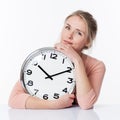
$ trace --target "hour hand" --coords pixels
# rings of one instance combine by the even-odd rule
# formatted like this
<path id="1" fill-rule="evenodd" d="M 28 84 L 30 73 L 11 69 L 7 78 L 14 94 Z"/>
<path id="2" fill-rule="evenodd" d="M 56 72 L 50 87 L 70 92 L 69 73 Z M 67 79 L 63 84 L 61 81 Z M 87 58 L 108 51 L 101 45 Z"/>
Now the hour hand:
<path id="1" fill-rule="evenodd" d="M 53 80 L 52 76 L 50 76 L 39 64 L 38 67 L 39 68 L 47 75 L 47 78 L 51 78 L 49 79 Z"/>
<path id="2" fill-rule="evenodd" d="M 52 77 L 68 72 L 69 73 L 70 73 L 72 69 L 71 67 L 67 67 L 67 70 L 60 72 L 49 76 Z M 46 79 L 50 77 L 48 77 L 48 76 L 44 78 Z"/>

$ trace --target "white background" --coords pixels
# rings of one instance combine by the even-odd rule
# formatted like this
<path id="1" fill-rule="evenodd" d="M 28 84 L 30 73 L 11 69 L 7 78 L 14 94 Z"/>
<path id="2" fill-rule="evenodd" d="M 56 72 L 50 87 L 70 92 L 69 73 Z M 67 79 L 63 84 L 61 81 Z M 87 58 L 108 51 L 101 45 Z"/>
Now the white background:
<path id="1" fill-rule="evenodd" d="M 103 83 L 100 96 L 97 103 L 102 104 L 120 104 L 120 73 L 119 69 L 120 65 L 120 56 L 118 52 L 120 51 L 120 21 L 120 13 L 119 0 L 42 0 L 44 1 L 38 0 L 0 0 L 0 104 L 7 104 L 8 98 L 11 91 L 14 85 L 19 78 L 21 66 L 24 60 L 27 56 L 29 54 L 33 51 L 39 48 L 49 46 L 53 46 L 59 38 L 60 33 L 65 17 L 74 11 L 80 9 L 88 11 L 95 17 L 98 23 L 98 32 L 97 36 L 96 41 L 92 49 L 86 53 L 101 60 L 105 63 L 106 67 L 106 72 Z"/>

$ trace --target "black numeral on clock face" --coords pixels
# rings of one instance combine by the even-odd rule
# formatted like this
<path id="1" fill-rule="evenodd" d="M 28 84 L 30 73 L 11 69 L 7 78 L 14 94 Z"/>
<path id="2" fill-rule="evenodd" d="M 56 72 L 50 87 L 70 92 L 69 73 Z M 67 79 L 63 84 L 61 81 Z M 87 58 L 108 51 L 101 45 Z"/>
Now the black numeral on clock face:
<path id="1" fill-rule="evenodd" d="M 69 83 L 71 83 L 69 84 L 73 83 L 73 78 L 67 78 L 70 79 L 66 82 Z"/>
<path id="2" fill-rule="evenodd" d="M 66 93 L 67 93 L 67 88 L 64 88 L 62 91 Z"/>
<path id="3" fill-rule="evenodd" d="M 63 65 L 65 63 L 65 59 L 68 57 L 64 57 L 66 58 L 63 58 L 62 63 Z"/>
<path id="4" fill-rule="evenodd" d="M 43 97 L 44 100 L 47 100 L 48 98 L 48 94 L 44 94 Z"/>
<path id="5" fill-rule="evenodd" d="M 51 59 L 57 59 L 57 54 L 53 53 L 51 53 L 50 56 Z"/>
<path id="6" fill-rule="evenodd" d="M 53 98 L 58 99 L 59 98 L 59 94 L 58 93 L 54 93 L 54 94 Z"/>
<path id="7" fill-rule="evenodd" d="M 31 80 L 29 80 L 27 84 L 29 86 L 33 86 L 33 81 Z"/>
<path id="8" fill-rule="evenodd" d="M 38 89 L 34 89 L 35 93 L 33 94 L 36 95 L 37 94 L 39 90 Z"/>
<path id="9" fill-rule="evenodd" d="M 27 71 L 27 75 L 31 75 L 32 74 L 32 70 L 28 69 Z"/>
<path id="10" fill-rule="evenodd" d="M 71 73 L 72 69 L 71 67 L 67 67 L 67 68 L 69 71 L 67 72 Z"/>
<path id="11" fill-rule="evenodd" d="M 43 59 L 45 60 L 46 59 L 46 55 L 44 54 L 42 54 Z"/>

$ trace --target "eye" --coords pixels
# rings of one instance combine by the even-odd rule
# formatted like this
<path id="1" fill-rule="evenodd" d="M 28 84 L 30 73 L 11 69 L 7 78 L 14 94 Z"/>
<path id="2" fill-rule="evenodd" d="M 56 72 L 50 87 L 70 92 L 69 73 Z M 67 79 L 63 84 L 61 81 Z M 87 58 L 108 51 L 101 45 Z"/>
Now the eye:
<path id="1" fill-rule="evenodd" d="M 65 29 L 70 30 L 70 26 L 67 25 L 66 24 Z"/>
<path id="2" fill-rule="evenodd" d="M 77 30 L 76 31 L 75 33 L 80 36 L 82 36 L 82 35 L 81 31 Z"/>
<path id="3" fill-rule="evenodd" d="M 81 36 L 82 36 L 82 33 L 78 31 L 77 34 Z"/>

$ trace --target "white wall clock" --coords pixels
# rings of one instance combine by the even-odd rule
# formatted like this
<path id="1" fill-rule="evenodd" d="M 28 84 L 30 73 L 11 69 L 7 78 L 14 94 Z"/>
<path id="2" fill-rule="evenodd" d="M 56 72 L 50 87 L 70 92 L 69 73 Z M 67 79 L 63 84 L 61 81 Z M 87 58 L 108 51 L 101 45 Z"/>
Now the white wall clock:
<path id="1" fill-rule="evenodd" d="M 33 52 L 26 58 L 22 66 L 21 70 L 20 79 L 24 88 L 27 92 L 33 96 L 37 96 L 38 97 L 46 100 L 50 100 L 59 99 L 59 97 L 67 93 L 71 94 L 74 90 L 75 86 L 74 67 L 74 66 L 70 59 L 62 53 L 51 47 L 44 47 Z"/>

